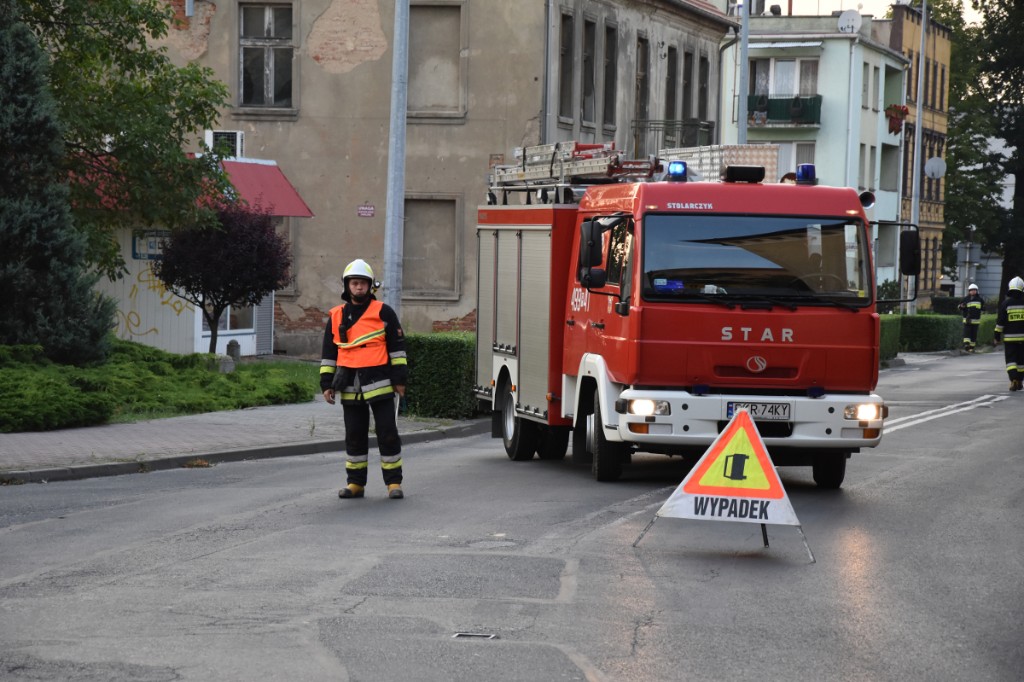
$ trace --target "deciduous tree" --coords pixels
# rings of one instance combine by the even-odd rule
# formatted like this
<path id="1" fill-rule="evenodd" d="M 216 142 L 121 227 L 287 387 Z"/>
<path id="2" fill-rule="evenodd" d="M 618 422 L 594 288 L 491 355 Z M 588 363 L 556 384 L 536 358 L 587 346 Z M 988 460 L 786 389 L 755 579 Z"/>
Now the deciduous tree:
<path id="1" fill-rule="evenodd" d="M 162 259 L 155 262 L 154 274 L 174 293 L 195 305 L 203 314 L 211 331 L 209 353 L 216 352 L 218 321 L 229 306 L 244 307 L 260 303 L 265 296 L 289 283 L 291 258 L 287 240 L 275 231 L 273 218 L 261 208 L 238 203 L 224 206 L 218 210 L 218 226 L 199 226 L 174 232 L 164 244 Z"/>
<path id="2" fill-rule="evenodd" d="M 1013 176 L 1015 180 L 1013 207 L 1005 211 L 991 242 L 1000 247 L 1003 255 L 1003 278 L 1000 293 L 1005 292 L 1008 280 L 1014 276 L 1024 276 L 1024 87 L 1024 3 L 1019 0 L 972 0 L 973 7 L 981 13 L 982 20 L 978 34 L 978 74 L 974 85 L 995 117 L 994 136 L 1006 142 L 1008 154 L 989 160 L 992 167 L 998 169 L 1000 176 Z"/>
<path id="3" fill-rule="evenodd" d="M 157 225 L 174 228 L 213 218 L 203 197 L 223 194 L 227 182 L 215 158 L 209 155 L 191 159 L 186 153 L 187 145 L 204 129 L 213 127 L 227 96 L 226 86 L 215 79 L 212 70 L 193 64 L 175 66 L 159 43 L 173 22 L 173 8 L 164 0 L 18 0 L 25 21 L 33 30 L 50 60 L 49 80 L 64 124 L 62 170 L 69 179 L 76 225 L 88 236 L 86 258 L 109 275 L 116 275 L 124 267 L 114 232 L 121 226 Z"/>

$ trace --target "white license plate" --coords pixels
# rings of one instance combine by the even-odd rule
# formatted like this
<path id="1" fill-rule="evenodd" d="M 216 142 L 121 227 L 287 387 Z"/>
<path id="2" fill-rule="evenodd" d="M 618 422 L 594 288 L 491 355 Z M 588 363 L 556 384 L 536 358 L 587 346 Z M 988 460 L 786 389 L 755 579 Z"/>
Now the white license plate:
<path id="1" fill-rule="evenodd" d="M 761 421 L 789 421 L 791 417 L 791 404 L 778 402 L 729 402 L 727 405 L 727 418 L 732 419 L 738 411 L 742 409 L 747 411 L 754 420 Z"/>

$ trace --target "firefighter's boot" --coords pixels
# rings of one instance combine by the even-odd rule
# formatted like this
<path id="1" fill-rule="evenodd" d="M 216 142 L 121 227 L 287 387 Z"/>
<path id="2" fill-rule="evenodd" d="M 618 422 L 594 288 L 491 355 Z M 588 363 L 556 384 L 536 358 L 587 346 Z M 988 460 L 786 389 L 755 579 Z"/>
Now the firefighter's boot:
<path id="1" fill-rule="evenodd" d="M 388 490 L 388 497 L 391 499 L 400 499 L 404 498 L 404 493 L 402 489 L 400 484 L 390 484 L 387 486 Z"/>
<path id="2" fill-rule="evenodd" d="M 339 498 L 343 499 L 360 498 L 364 497 L 364 486 L 350 483 L 348 485 L 340 490 L 338 494 Z"/>

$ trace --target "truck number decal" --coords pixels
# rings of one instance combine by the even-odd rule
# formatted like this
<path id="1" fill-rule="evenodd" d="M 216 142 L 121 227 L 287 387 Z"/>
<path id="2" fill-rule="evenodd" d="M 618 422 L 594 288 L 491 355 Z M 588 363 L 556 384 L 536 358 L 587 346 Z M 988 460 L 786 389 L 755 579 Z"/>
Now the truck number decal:
<path id="1" fill-rule="evenodd" d="M 573 289 L 570 304 L 571 310 L 574 312 L 578 312 L 582 310 L 589 310 L 590 292 L 582 287 L 577 287 Z"/>

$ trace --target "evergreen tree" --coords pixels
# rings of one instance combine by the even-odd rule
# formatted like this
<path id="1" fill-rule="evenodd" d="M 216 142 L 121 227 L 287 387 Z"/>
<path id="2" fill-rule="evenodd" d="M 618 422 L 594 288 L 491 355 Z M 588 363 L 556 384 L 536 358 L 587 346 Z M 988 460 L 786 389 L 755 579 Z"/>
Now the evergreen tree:
<path id="1" fill-rule="evenodd" d="M 153 267 L 154 274 L 174 293 L 195 305 L 202 313 L 211 331 L 209 353 L 216 352 L 219 320 L 229 306 L 242 307 L 259 304 L 265 296 L 290 283 L 291 258 L 287 242 L 275 229 L 272 217 L 259 207 L 250 207 L 238 202 L 221 208 L 218 212 L 219 227 L 199 226 L 174 232 L 163 245 L 162 256 Z"/>
<path id="2" fill-rule="evenodd" d="M 101 360 L 106 356 L 108 335 L 114 323 L 115 303 L 93 291 L 98 276 L 85 271 L 85 239 L 74 227 L 69 208 L 69 188 L 61 179 L 60 165 L 64 150 L 55 102 L 47 86 L 46 70 L 47 62 L 31 30 L 17 18 L 14 0 L 0 0 L 0 205 L 0 345 L 40 344 L 48 357 L 59 363 L 77 364 Z"/>

